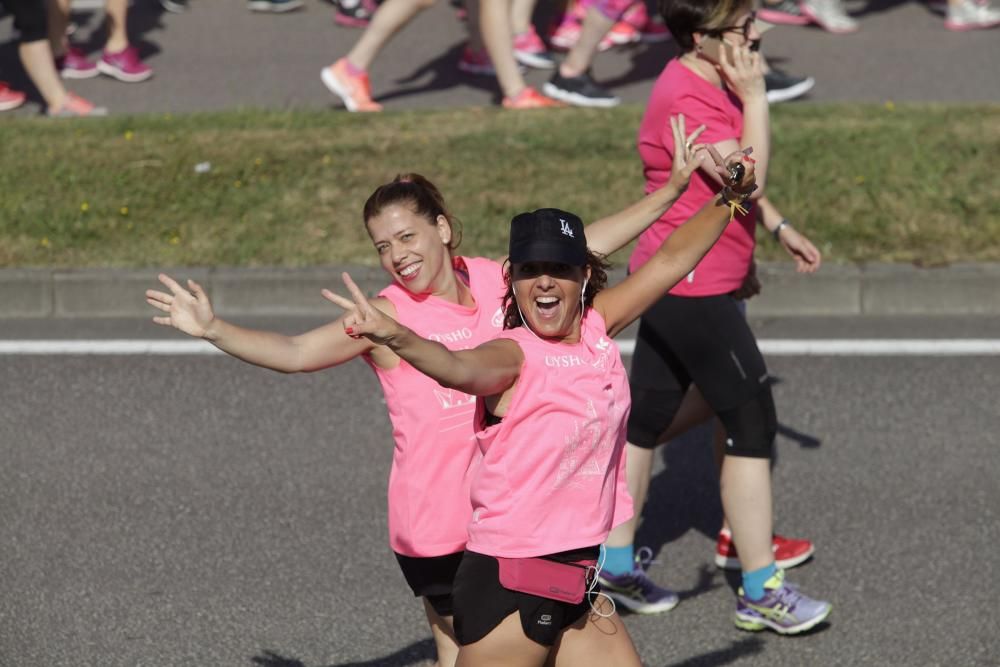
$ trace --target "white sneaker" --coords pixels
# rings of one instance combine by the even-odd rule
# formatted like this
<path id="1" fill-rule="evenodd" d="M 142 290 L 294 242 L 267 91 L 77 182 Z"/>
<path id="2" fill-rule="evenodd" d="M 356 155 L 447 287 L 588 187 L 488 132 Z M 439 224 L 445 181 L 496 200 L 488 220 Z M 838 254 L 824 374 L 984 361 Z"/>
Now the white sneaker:
<path id="1" fill-rule="evenodd" d="M 849 33 L 858 30 L 858 24 L 854 19 L 847 15 L 840 0 L 804 0 L 800 5 L 801 13 L 828 32 L 835 33 Z"/>
<path id="2" fill-rule="evenodd" d="M 948 30 L 963 31 L 992 28 L 1000 25 L 1000 10 L 990 6 L 989 2 L 978 2 L 974 0 L 962 0 L 961 2 L 948 4 L 945 26 Z"/>

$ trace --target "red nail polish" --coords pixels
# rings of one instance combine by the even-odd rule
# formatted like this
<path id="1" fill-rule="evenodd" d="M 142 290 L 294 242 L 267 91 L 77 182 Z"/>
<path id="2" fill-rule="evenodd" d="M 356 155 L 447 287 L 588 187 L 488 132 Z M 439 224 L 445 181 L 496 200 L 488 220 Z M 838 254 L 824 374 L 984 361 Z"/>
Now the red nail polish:
<path id="1" fill-rule="evenodd" d="M 353 328 L 351 327 L 345 327 L 345 333 L 349 334 L 347 335 L 352 335 L 353 333 Z"/>

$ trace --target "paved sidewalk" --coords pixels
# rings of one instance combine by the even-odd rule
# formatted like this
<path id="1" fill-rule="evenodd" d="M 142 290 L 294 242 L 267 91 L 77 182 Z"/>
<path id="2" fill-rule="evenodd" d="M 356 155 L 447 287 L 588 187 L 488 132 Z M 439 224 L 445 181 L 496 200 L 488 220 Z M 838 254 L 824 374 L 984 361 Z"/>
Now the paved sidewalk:
<path id="1" fill-rule="evenodd" d="M 789 263 L 759 265 L 763 293 L 751 302 L 754 317 L 894 315 L 1000 315 L 1000 264 L 966 264 L 930 269 L 884 264 L 861 266 L 825 265 L 819 273 L 807 277 L 796 274 Z M 142 296 L 146 289 L 160 286 L 156 279 L 157 270 L 88 270 L 0 269 L 0 319 L 53 317 L 60 318 L 148 316 L 150 311 Z M 319 295 L 322 287 L 341 288 L 340 273 L 346 269 L 367 294 L 374 294 L 386 284 L 386 276 L 379 267 L 355 266 L 325 266 L 300 269 L 267 268 L 249 269 L 217 268 L 174 268 L 165 270 L 177 279 L 193 278 L 207 288 L 217 312 L 230 316 L 305 316 L 330 314 L 330 304 Z M 621 280 L 624 270 L 617 267 L 611 281 Z"/>

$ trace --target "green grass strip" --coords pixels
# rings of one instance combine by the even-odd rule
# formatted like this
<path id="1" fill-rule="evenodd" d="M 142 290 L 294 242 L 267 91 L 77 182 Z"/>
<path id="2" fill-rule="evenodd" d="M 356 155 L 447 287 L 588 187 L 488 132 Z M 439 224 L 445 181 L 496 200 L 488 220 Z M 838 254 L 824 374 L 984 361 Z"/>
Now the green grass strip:
<path id="1" fill-rule="evenodd" d="M 587 221 L 615 211 L 642 195 L 644 181 L 634 139 L 643 109 L 628 106 L 612 110 L 564 110 L 518 113 L 483 108 L 373 115 L 301 111 L 280 113 L 248 111 L 183 116 L 153 115 L 67 122 L 17 118 L 0 121 L 0 193 L 0 267 L 96 267 L 312 265 L 375 262 L 361 219 L 361 206 L 374 188 L 400 172 L 420 171 L 438 185 L 464 226 L 464 252 L 491 255 L 504 253 L 508 221 L 515 212 L 551 205 L 577 212 Z M 823 250 L 828 262 L 892 261 L 931 264 L 1000 258 L 1000 106 L 782 104 L 773 110 L 774 157 L 768 193 L 781 210 Z M 759 258 L 781 258 L 781 250 L 762 237 Z M 211 163 L 207 174 L 195 171 L 199 163 Z"/>

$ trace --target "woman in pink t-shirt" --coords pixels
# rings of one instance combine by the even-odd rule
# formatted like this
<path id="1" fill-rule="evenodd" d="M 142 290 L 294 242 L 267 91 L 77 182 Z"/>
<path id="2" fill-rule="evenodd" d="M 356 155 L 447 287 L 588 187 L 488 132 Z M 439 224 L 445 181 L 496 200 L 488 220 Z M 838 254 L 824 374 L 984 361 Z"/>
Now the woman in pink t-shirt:
<path id="1" fill-rule="evenodd" d="M 163 273 L 159 279 L 171 292 L 147 291 L 147 302 L 168 314 L 153 320 L 209 341 L 232 356 L 263 367 L 284 372 L 316 371 L 362 357 L 376 373 L 384 392 L 395 442 L 388 494 L 390 544 L 413 594 L 423 598 L 442 665 L 453 664 L 458 651 L 452 631 L 452 584 L 467 538 L 467 530 L 472 511 L 469 499 L 470 470 L 478 451 L 473 440 L 475 400 L 467 394 L 440 386 L 385 347 L 347 336 L 340 320 L 296 336 L 241 328 L 215 316 L 205 290 L 190 280 L 186 289 Z M 454 219 L 436 187 L 420 175 L 408 173 L 376 189 L 364 206 L 364 221 L 384 269 L 394 280 L 372 303 L 418 332 L 453 349 L 471 348 L 497 335 L 503 322 L 500 308 L 504 287 L 501 265 L 489 259 L 454 256 L 458 241 Z M 603 253 L 611 253 L 628 243 L 672 204 L 683 190 L 696 164 L 683 160 L 668 185 L 621 212 L 587 226 L 588 242 Z M 700 130 L 686 137 L 694 142 Z"/>
<path id="2" fill-rule="evenodd" d="M 742 568 L 743 587 L 738 591 L 735 623 L 747 631 L 769 628 L 783 634 L 797 633 L 816 625 L 828 615 L 831 605 L 801 596 L 794 587 L 784 584 L 782 570 L 809 559 L 813 546 L 806 540 L 789 540 L 773 534 L 770 464 L 777 422 L 766 365 L 735 295 L 752 267 L 758 206 L 762 205 L 770 158 L 769 114 L 758 47 L 760 36 L 748 0 L 666 0 L 660 5 L 663 16 L 682 54 L 668 63 L 654 86 L 638 135 L 638 150 L 643 163 L 647 190 L 655 189 L 669 171 L 679 144 L 660 130 L 662 119 L 679 113 L 708 127 L 702 139 L 724 153 L 752 145 L 760 188 L 754 195 L 754 206 L 737 216 L 705 258 L 674 288 L 655 303 L 641 318 L 630 380 L 634 406 L 628 422 L 628 482 L 640 512 L 649 483 L 654 446 L 676 418 L 686 394 L 694 385 L 725 427 L 720 484 L 724 511 L 732 529 L 719 532 L 716 561 L 720 566 Z M 652 613 L 669 609 L 678 602 L 675 595 L 651 582 L 641 566 L 633 564 L 635 521 L 618 528 L 607 540 L 608 567 L 601 581 L 608 594 L 637 613 Z M 641 236 L 629 263 L 632 271 L 644 266 L 659 246 L 693 212 L 715 197 L 723 184 L 713 172 L 703 170 L 693 176 L 688 190 L 664 216 Z M 815 270 L 821 258 L 813 245 L 765 205 L 761 223 L 788 250 L 803 272 Z M 783 614 L 790 605 L 797 611 Z"/>
<path id="3" fill-rule="evenodd" d="M 588 249 L 579 217 L 554 208 L 516 215 L 511 224 L 507 293 L 504 297 L 504 332 L 496 339 L 469 350 L 452 350 L 396 322 L 376 304 L 370 304 L 345 273 L 344 280 L 353 298 L 328 297 L 349 311 L 343 322 L 346 332 L 384 346 L 443 386 L 482 397 L 477 409 L 482 429 L 476 435 L 482 457 L 471 483 L 472 513 L 467 547 L 455 580 L 455 631 L 461 647 L 458 665 L 640 665 L 630 638 L 616 613 L 594 600 L 599 546 L 613 526 L 627 519 L 633 512 L 625 483 L 623 453 L 629 402 L 626 373 L 612 338 L 694 267 L 728 225 L 731 210 L 720 203 L 745 199 L 753 187 L 753 164 L 746 164 L 721 199 L 702 208 L 666 242 L 649 261 L 616 286 L 605 289 L 607 264 Z"/>

